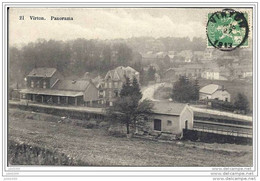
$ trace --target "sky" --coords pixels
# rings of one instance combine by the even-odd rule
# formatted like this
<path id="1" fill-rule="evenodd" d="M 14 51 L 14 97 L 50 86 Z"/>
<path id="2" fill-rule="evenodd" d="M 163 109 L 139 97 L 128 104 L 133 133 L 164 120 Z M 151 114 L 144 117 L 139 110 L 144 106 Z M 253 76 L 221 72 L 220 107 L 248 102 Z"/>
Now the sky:
<path id="1" fill-rule="evenodd" d="M 80 38 L 91 39 L 108 39 L 127 38 L 144 36 L 159 37 L 190 37 L 188 38 L 199 37 L 206 38 L 207 13 L 214 12 L 221 9 L 167 8 L 10 8 L 9 15 L 9 41 L 10 45 L 20 45 L 35 41 L 38 39 L 44 39 L 48 40 L 52 39 L 57 40 L 68 40 Z M 60 17 L 73 17 L 73 21 L 59 21 L 51 20 L 51 16 Z M 44 17 L 47 20 L 30 20 L 30 16 Z M 24 20 L 19 20 L 19 16 L 24 16 Z"/>

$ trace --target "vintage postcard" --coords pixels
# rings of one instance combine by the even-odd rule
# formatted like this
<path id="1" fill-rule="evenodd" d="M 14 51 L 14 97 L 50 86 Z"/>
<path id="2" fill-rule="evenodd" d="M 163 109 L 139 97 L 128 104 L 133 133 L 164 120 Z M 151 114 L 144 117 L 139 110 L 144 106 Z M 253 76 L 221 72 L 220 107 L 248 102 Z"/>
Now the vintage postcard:
<path id="1" fill-rule="evenodd" d="M 255 180 L 256 152 L 256 89 L 256 45 L 258 41 L 254 39 L 256 31 L 255 12 L 255 4 L 222 4 L 221 6 L 212 4 L 184 4 L 132 5 L 119 4 L 118 6 L 63 4 L 52 6 L 52 4 L 20 6 L 11 3 L 4 5 L 6 29 L 5 43 L 6 57 L 5 61 L 6 75 L 6 116 L 4 125 L 6 157 L 4 161 L 6 172 L 11 170 L 25 176 L 34 171 L 39 172 L 62 171 L 64 175 L 68 174 L 85 176 L 98 175 L 93 171 L 99 171 L 108 176 L 106 170 L 128 172 L 144 172 L 149 176 L 163 171 L 162 175 L 174 176 L 179 175 L 200 175 L 234 179 L 243 177 Z"/>

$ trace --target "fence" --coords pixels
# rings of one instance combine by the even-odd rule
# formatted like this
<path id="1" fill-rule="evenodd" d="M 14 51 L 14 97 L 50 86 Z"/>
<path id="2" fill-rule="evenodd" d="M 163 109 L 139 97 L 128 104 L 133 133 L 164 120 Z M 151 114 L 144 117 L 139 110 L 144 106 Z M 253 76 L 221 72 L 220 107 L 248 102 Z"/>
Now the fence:
<path id="1" fill-rule="evenodd" d="M 252 138 L 252 133 L 243 131 L 238 131 L 223 129 L 218 128 L 206 127 L 207 126 L 197 127 L 196 126 L 192 129 L 195 130 L 205 132 L 218 134 L 231 136 L 244 137 L 248 138 Z"/>
<path id="2" fill-rule="evenodd" d="M 221 130 L 214 130 L 217 131 L 219 132 L 212 132 L 213 130 L 211 129 L 205 129 L 195 128 L 192 130 L 184 129 L 183 132 L 183 138 L 184 140 L 199 141 L 209 143 L 215 143 L 213 142 L 219 143 L 244 144 L 252 145 L 252 136 L 250 137 L 248 133 L 248 137 L 242 136 L 241 134 L 237 135 L 234 135 L 229 132 L 229 134 L 227 131 L 223 131 L 222 133 L 226 132 L 228 134 L 220 134 L 221 132 Z"/>
<path id="3" fill-rule="evenodd" d="M 38 112 L 56 115 L 57 116 L 61 116 L 73 118 L 82 120 L 89 119 L 94 118 L 92 119 L 104 120 L 105 118 L 105 117 L 104 113 L 99 112 L 95 112 L 80 110 L 78 106 L 77 109 L 68 107 L 58 107 L 42 105 L 40 106 L 36 104 L 27 105 L 13 104 L 9 104 L 10 107 L 17 107 L 20 109 L 30 111 Z"/>

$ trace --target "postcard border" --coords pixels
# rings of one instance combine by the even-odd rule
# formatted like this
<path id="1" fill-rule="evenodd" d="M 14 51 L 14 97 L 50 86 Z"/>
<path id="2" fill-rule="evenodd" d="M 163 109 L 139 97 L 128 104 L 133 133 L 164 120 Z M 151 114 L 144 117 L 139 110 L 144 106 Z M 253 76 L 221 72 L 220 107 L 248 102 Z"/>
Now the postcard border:
<path id="1" fill-rule="evenodd" d="M 139 6 L 140 8 L 155 6 L 152 8 L 162 8 L 160 5 L 164 7 L 173 8 L 166 5 L 176 6 L 176 8 L 187 7 L 186 5 L 190 5 L 196 8 L 201 8 L 198 6 L 202 6 L 202 8 L 210 8 L 212 7 L 208 7 L 213 5 L 213 8 L 232 7 L 249 7 L 253 8 L 253 15 L 252 19 L 254 25 L 256 25 L 252 27 L 253 33 L 252 31 L 253 56 L 253 99 L 256 100 L 253 104 L 253 121 L 254 138 L 253 141 L 253 166 L 254 170 L 252 171 L 257 171 L 257 177 L 258 175 L 258 170 L 255 169 L 258 168 L 258 157 L 257 153 L 258 147 L 257 141 L 258 137 L 258 125 L 257 121 L 258 115 L 257 110 L 258 106 L 257 93 L 258 88 L 257 79 L 257 69 L 258 64 L 256 60 L 258 59 L 258 52 L 256 46 L 258 49 L 258 31 L 258 22 L 256 22 L 256 18 L 258 14 L 258 2 L 235 3 L 235 5 L 231 2 L 222 2 L 220 7 L 220 3 L 216 3 L 212 2 L 208 3 L 195 3 L 195 7 L 194 2 L 190 3 L 189 2 L 181 3 L 163 3 L 136 3 L 116 3 L 117 5 L 126 6 L 130 5 Z M 2 68 L 3 72 L 2 73 L 2 85 L 9 85 L 8 84 L 8 47 L 5 46 L 9 43 L 7 36 L 8 32 L 8 18 L 7 7 L 19 7 L 24 5 L 27 6 L 47 6 L 51 4 L 51 7 L 66 5 L 64 8 L 69 8 L 68 5 L 77 7 L 79 6 L 83 8 L 90 8 L 89 5 L 100 6 L 97 8 L 103 8 L 104 4 L 115 5 L 115 4 L 105 3 L 70 3 L 64 2 L 46 3 L 30 3 L 22 2 L 17 4 L 8 2 L 2 2 L 2 21 L 3 25 L 2 34 L 2 47 L 3 55 Z M 42 171 L 36 170 L 17 170 L 7 169 L 7 142 L 8 128 L 7 130 L 8 123 L 7 118 L 8 120 L 8 86 L 5 87 L 3 86 L 2 95 L 2 104 L 3 108 L 2 113 L 3 117 L 2 126 L 2 141 L 3 145 L 2 150 L 2 160 L 4 160 L 3 165 L 2 172 L 2 176 L 9 176 L 3 173 L 12 172 L 54 172 L 58 172 L 55 170 L 46 170 Z M 100 169 L 105 167 L 97 167 L 99 170 L 75 170 L 70 172 L 215 172 L 212 170 L 181 170 L 156 170 L 116 170 L 100 170 Z M 189 175 L 195 177 L 206 177 L 203 175 Z M 17 177 L 28 177 L 25 175 L 18 175 Z M 101 175 L 107 177 L 118 175 Z M 135 175 L 123 175 L 132 177 Z M 36 175 L 46 177 L 47 175 Z M 57 171 L 62 172 L 68 172 L 67 170 L 63 171 Z M 90 175 L 81 175 L 84 177 Z M 236 6 L 240 4 L 243 6 Z M 142 168 L 140 167 L 133 167 L 136 168 Z M 219 4 L 216 7 L 215 4 Z M 109 6 L 108 8 L 114 8 Z M 123 165 L 118 167 L 124 167 Z M 125 168 L 131 168 L 130 166 Z M 231 168 L 237 168 L 236 166 Z M 15 177 L 12 174 L 11 177 Z M 170 175 L 164 175 L 167 177 Z M 207 177 L 211 177 L 213 176 L 205 176 Z M 38 7 L 41 8 L 46 8 L 44 7 Z M 143 175 L 137 175 L 140 176 L 145 176 Z M 140 4 L 144 6 L 141 7 Z M 55 175 L 50 175 L 52 177 Z M 71 175 L 74 177 L 76 175 Z M 174 175 L 170 177 L 175 177 Z"/>

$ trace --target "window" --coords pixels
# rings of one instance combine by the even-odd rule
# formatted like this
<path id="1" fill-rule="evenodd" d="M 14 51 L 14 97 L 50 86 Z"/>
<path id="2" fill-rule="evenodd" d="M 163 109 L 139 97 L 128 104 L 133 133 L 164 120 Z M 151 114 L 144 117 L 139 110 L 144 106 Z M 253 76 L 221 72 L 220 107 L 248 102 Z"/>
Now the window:
<path id="1" fill-rule="evenodd" d="M 112 91 L 109 91 L 109 98 L 112 98 Z"/>
<path id="2" fill-rule="evenodd" d="M 47 84 L 45 80 L 43 83 L 43 88 L 46 89 L 46 84 Z"/>
<path id="3" fill-rule="evenodd" d="M 117 88 L 118 88 L 118 82 L 114 82 L 114 87 Z"/>
<path id="4" fill-rule="evenodd" d="M 112 88 L 112 82 L 109 82 L 109 88 Z"/>
<path id="5" fill-rule="evenodd" d="M 225 101 L 228 102 L 228 98 L 225 98 Z"/>
<path id="6" fill-rule="evenodd" d="M 122 88 L 123 83 L 121 82 L 119 82 L 119 88 Z"/>
<path id="7" fill-rule="evenodd" d="M 99 90 L 99 94 L 102 95 L 103 95 L 103 90 Z"/>
<path id="8" fill-rule="evenodd" d="M 34 81 L 31 81 L 31 88 L 34 88 Z"/>
<path id="9" fill-rule="evenodd" d="M 159 119 L 154 119 L 154 130 L 161 131 L 161 120 Z"/>
<path id="10" fill-rule="evenodd" d="M 105 88 L 107 88 L 107 83 L 105 83 Z"/>
<path id="11" fill-rule="evenodd" d="M 172 121 L 171 120 L 167 120 L 167 126 L 172 126 Z"/>
<path id="12" fill-rule="evenodd" d="M 25 99 L 26 99 L 26 94 L 22 94 L 22 98 Z"/>
<path id="13" fill-rule="evenodd" d="M 116 90 L 113 92 L 115 93 L 115 97 L 118 97 L 119 95 L 118 91 Z"/>

